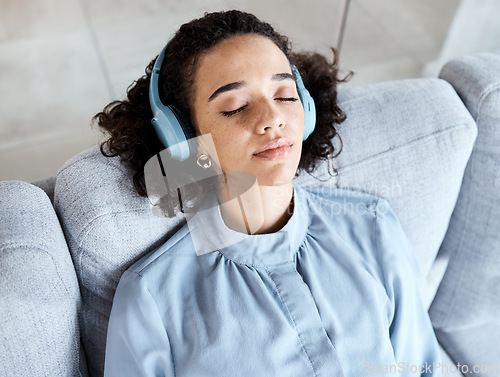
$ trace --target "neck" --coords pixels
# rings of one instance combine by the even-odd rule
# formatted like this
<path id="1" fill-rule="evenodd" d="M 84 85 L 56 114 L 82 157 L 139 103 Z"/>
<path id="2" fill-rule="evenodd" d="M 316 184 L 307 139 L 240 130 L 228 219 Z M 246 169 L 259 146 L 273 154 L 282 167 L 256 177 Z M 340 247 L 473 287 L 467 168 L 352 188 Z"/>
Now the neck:
<path id="1" fill-rule="evenodd" d="M 225 173 L 226 180 L 218 188 L 218 197 L 221 204 L 221 213 L 224 221 L 229 228 L 242 233 L 251 234 L 257 234 L 272 233 L 281 229 L 287 222 L 291 216 L 292 212 L 293 199 L 293 187 L 292 183 L 280 186 L 261 186 L 255 179 L 251 180 L 246 177 L 237 176 Z"/>

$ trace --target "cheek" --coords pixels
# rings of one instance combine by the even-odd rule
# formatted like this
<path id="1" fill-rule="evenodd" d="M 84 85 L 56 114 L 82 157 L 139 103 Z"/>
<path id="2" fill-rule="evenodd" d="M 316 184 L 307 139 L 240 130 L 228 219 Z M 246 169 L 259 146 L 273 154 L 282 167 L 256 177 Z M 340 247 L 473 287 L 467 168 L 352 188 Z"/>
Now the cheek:
<path id="1" fill-rule="evenodd" d="M 223 159 L 226 164 L 231 163 L 230 159 L 234 159 L 243 152 L 244 148 L 244 144 L 242 138 L 241 132 L 239 133 L 235 132 L 234 129 L 224 128 L 213 130 L 212 137 L 219 157 Z"/>
<path id="2" fill-rule="evenodd" d="M 244 144 L 241 130 L 239 130 L 235 127 L 229 127 L 225 124 L 216 121 L 210 122 L 206 119 L 197 128 L 202 135 L 210 135 L 212 144 L 210 148 L 205 148 L 208 153 L 213 155 L 215 153 L 223 168 L 224 167 L 233 166 L 235 162 L 241 160 L 241 156 L 244 151 Z"/>
<path id="3" fill-rule="evenodd" d="M 303 108 L 302 104 L 299 103 L 297 107 L 296 106 L 296 111 L 294 115 L 294 119 L 296 119 L 296 123 L 300 126 L 299 127 L 303 129 L 305 116 L 304 108 Z"/>
<path id="4" fill-rule="evenodd" d="M 194 121 L 193 126 L 196 131 L 198 135 L 210 135 L 213 140 L 215 141 L 216 136 L 218 132 L 217 131 L 218 127 L 216 123 L 210 116 L 210 114 L 204 112 L 204 113 L 197 112 Z"/>

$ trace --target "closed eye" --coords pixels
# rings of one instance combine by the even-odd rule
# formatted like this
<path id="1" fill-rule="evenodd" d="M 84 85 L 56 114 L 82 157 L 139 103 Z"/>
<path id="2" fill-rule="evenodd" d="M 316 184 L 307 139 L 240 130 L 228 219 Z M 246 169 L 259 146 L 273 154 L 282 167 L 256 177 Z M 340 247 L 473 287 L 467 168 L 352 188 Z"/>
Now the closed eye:
<path id="1" fill-rule="evenodd" d="M 229 117 L 234 115 L 244 110 L 248 105 L 245 105 L 237 109 L 230 111 L 222 111 L 221 114 L 226 117 Z"/>
<path id="2" fill-rule="evenodd" d="M 298 98 L 292 97 L 286 97 L 284 98 L 276 98 L 274 99 L 280 101 L 285 102 L 294 102 L 298 101 Z"/>
<path id="3" fill-rule="evenodd" d="M 237 109 L 229 111 L 222 111 L 221 114 L 226 117 L 230 117 L 239 113 L 249 106 L 247 105 L 245 105 Z M 298 98 L 292 97 L 277 97 L 279 98 L 275 98 L 275 100 L 283 102 L 295 102 L 299 100 Z"/>

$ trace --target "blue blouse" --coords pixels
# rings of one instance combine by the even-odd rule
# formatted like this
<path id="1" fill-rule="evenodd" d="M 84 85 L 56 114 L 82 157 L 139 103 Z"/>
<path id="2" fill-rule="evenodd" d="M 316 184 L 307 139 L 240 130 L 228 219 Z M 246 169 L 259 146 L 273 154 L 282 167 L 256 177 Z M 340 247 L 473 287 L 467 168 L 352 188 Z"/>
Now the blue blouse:
<path id="1" fill-rule="evenodd" d="M 327 194 L 327 188 L 307 189 L 294 186 L 294 213 L 282 230 L 272 234 L 244 236 L 225 227 L 218 205 L 199 212 L 178 232 L 163 245 L 137 262 L 124 273 L 117 288 L 109 321 L 105 367 L 105 376 L 173 376 L 182 377 L 215 376 L 281 376 L 285 377 L 328 376 L 363 376 L 371 374 L 389 376 L 423 376 L 440 374 L 431 366 L 440 360 L 439 349 L 429 318 L 420 298 L 414 275 L 417 262 L 411 247 L 387 201 L 361 193 L 337 189 Z"/>

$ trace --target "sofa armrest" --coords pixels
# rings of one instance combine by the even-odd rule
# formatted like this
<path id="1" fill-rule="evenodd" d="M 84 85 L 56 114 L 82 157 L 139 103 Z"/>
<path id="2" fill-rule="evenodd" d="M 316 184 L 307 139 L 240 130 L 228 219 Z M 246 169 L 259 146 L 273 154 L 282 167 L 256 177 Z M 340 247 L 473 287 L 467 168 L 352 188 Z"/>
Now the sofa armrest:
<path id="1" fill-rule="evenodd" d="M 47 195 L 40 189 L 26 182 L 0 182 L 0 291 L 0 376 L 79 376 L 79 356 L 80 340 L 77 313 L 80 296 L 75 272 L 65 240 L 55 212 Z"/>
<path id="2" fill-rule="evenodd" d="M 500 159 L 500 52 L 469 55 L 453 60 L 444 67 L 440 76 L 452 84 L 475 120 L 478 128 L 478 136 L 465 172 L 461 190 L 448 230 L 438 256 L 449 260 L 448 267 L 431 308 L 430 313 L 439 340 L 454 361 L 469 365 L 471 369 L 476 365 L 485 367 L 497 364 L 497 370 L 487 368 L 477 375 L 486 376 L 498 376 L 500 356 L 500 293 L 499 289 L 500 273 L 500 172 L 498 166 Z"/>

